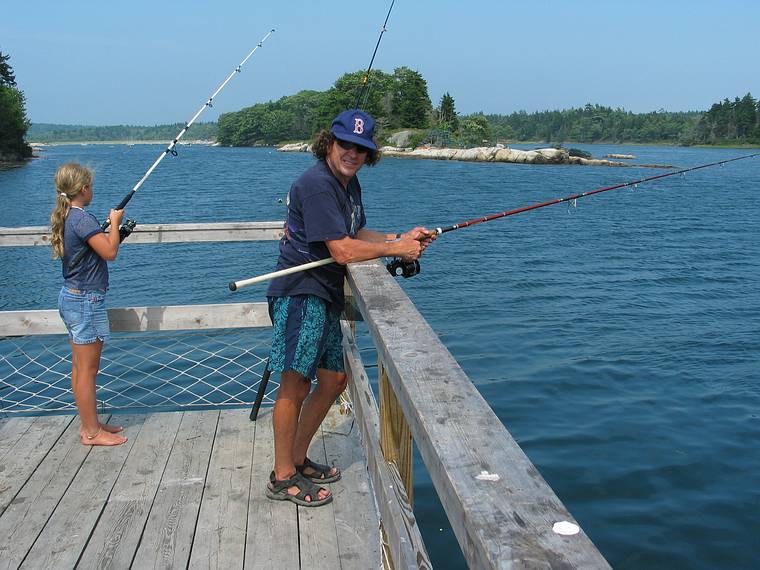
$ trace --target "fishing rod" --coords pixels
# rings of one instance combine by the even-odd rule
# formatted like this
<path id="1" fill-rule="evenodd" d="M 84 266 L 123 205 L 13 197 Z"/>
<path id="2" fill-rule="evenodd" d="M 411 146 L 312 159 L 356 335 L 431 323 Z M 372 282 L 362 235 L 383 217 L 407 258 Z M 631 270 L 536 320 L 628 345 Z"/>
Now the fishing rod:
<path id="1" fill-rule="evenodd" d="M 231 282 L 228 285 L 230 291 L 235 291 L 241 288 L 290 274 L 314 268 L 336 262 L 334 258 L 330 257 L 323 259 L 311 262 L 290 268 L 274 272 L 248 279 Z M 392 0 L 372 55 L 368 66 L 363 76 L 362 82 L 358 90 L 355 108 L 359 109 L 360 105 L 365 105 L 372 85 L 368 83 L 371 70 L 383 36 L 387 29 L 387 24 L 396 0 Z M 255 417 L 252 413 L 252 420 L 255 421 Z"/>
<path id="2" fill-rule="evenodd" d="M 448 226 L 435 228 L 429 235 L 439 235 L 467 227 L 561 203 L 574 201 L 586 197 L 617 189 L 633 186 L 676 175 L 683 175 L 690 172 L 759 156 L 760 152 L 670 172 L 593 190 L 526 206 L 507 211 L 469 220 Z M 230 283 L 229 288 L 233 291 L 257 283 L 277 278 L 289 274 L 310 269 L 317 266 L 326 264 L 335 261 L 331 258 L 326 259 L 297 266 L 248 279 Z M 420 269 L 418 260 L 408 262 L 395 258 L 385 266 L 393 276 L 411 277 L 419 273 Z"/>
<path id="3" fill-rule="evenodd" d="M 702 169 L 726 164 L 732 162 L 760 156 L 760 152 L 751 154 L 670 172 L 593 190 L 527 206 L 462 222 L 448 226 L 435 228 L 432 232 L 437 235 L 506 217 L 565 202 L 574 202 L 578 199 L 613 190 L 633 186 L 652 181 Z M 419 273 L 419 261 L 407 262 L 399 259 L 395 259 L 386 265 L 390 273 L 395 276 L 411 277 Z"/>
<path id="4" fill-rule="evenodd" d="M 433 233 L 437 235 L 502 218 L 565 202 L 574 202 L 578 199 L 613 190 L 633 186 L 652 181 L 702 169 L 726 164 L 732 162 L 760 156 L 760 152 L 679 170 L 593 190 L 531 205 L 458 223 L 449 226 L 436 228 Z M 386 266 L 390 273 L 395 276 L 411 277 L 419 273 L 419 264 L 416 260 L 410 263 L 399 259 L 395 259 Z"/>
<path id="5" fill-rule="evenodd" d="M 354 108 L 358 109 L 365 105 L 371 88 L 371 84 L 369 84 L 370 73 L 384 33 L 387 31 L 387 24 L 392 10 L 396 0 L 392 0 L 384 22 L 382 27 L 368 67 L 364 74 L 361 84 L 358 91 L 356 103 Z"/>
<path id="6" fill-rule="evenodd" d="M 124 209 L 131 199 L 161 162 L 168 155 L 177 156 L 176 145 L 197 119 L 206 109 L 212 107 L 212 101 L 232 79 L 237 73 L 241 73 L 241 68 L 263 44 L 275 30 L 273 29 L 268 32 L 237 66 L 187 123 L 183 127 L 131 190 L 114 209 L 119 210 Z M 120 242 L 130 235 L 136 225 L 136 221 L 127 219 L 120 229 Z M 75 267 L 87 252 L 89 248 L 83 248 L 71 262 L 70 267 Z M 110 220 L 106 219 L 100 226 L 104 232 L 110 225 Z"/>
<path id="7" fill-rule="evenodd" d="M 230 282 L 228 286 L 231 291 L 235 291 L 239 288 L 280 276 L 305 270 L 335 262 L 334 258 L 330 257 L 325 259 L 308 263 L 292 268 L 283 270 L 251 279 L 235 282 Z M 360 109 L 360 105 L 365 105 L 371 88 L 369 81 L 370 73 L 383 35 L 387 30 L 387 23 L 396 0 L 392 1 L 382 27 L 369 64 L 358 90 L 356 102 L 354 108 Z M 249 417 L 250 421 L 256 421 L 265 393 L 267 384 L 271 373 L 269 360 L 267 360 L 259 385 L 256 397 Z"/>

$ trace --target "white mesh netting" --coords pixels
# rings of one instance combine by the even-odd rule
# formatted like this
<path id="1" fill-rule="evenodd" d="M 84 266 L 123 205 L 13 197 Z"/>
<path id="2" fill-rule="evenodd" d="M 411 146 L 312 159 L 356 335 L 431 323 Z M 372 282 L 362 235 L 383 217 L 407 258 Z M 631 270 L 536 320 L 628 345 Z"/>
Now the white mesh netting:
<path id="1" fill-rule="evenodd" d="M 255 328 L 173 333 L 142 332 L 138 333 L 115 333 L 104 346 L 97 382 L 98 410 L 139 409 L 169 410 L 181 408 L 232 407 L 249 405 L 254 401 L 269 350 L 271 330 Z M 0 337 L 0 413 L 5 416 L 26 413 L 76 411 L 70 385 L 71 351 L 66 334 L 44 336 Z M 278 385 L 272 377 L 267 387 L 264 404 L 271 404 Z"/>

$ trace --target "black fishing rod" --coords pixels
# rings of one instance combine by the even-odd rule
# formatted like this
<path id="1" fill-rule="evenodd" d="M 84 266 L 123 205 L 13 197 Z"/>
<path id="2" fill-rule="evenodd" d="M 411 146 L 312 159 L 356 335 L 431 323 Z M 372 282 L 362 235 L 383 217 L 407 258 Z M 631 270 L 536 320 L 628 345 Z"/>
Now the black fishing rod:
<path id="1" fill-rule="evenodd" d="M 365 105 L 372 85 L 369 83 L 370 73 L 383 35 L 387 30 L 387 23 L 396 0 L 392 0 L 372 55 L 369 65 L 364 73 L 363 78 L 357 93 L 355 108 L 359 109 L 361 105 Z M 269 365 L 269 360 L 267 360 L 257 393 L 249 418 L 252 421 L 256 421 L 265 394 L 266 388 L 271 372 Z M 291 272 L 291 273 L 318 266 L 333 263 L 334 259 L 332 257 L 307 264 L 310 267 L 299 266 L 292 271 L 287 269 L 275 273 L 280 276 Z M 257 278 L 236 282 L 232 282 L 228 285 L 231 291 L 235 291 L 240 287 L 246 286 L 256 282 L 267 280 L 269 274 Z"/>
<path id="2" fill-rule="evenodd" d="M 371 87 L 369 82 L 370 74 L 376 55 L 384 33 L 387 31 L 387 24 L 392 10 L 396 0 L 392 0 L 384 22 L 382 27 L 368 67 L 364 74 L 362 81 L 357 94 L 357 99 L 354 108 L 360 109 L 367 101 Z"/>
<path id="3" fill-rule="evenodd" d="M 212 101 L 241 69 L 248 60 L 263 44 L 275 30 L 271 29 L 236 67 L 224 81 L 200 108 L 192 118 L 188 121 L 146 172 L 130 191 L 114 209 L 119 210 L 124 209 L 131 199 L 160 163 L 168 155 L 177 156 L 176 145 L 197 119 L 206 109 L 212 107 Z M 128 220 L 119 228 L 120 234 L 120 242 L 131 234 L 136 224 L 135 220 Z M 87 252 L 89 248 L 83 248 L 79 253 L 70 263 L 71 268 L 75 267 Z M 100 227 L 104 231 L 110 226 L 110 219 L 106 219 Z"/>

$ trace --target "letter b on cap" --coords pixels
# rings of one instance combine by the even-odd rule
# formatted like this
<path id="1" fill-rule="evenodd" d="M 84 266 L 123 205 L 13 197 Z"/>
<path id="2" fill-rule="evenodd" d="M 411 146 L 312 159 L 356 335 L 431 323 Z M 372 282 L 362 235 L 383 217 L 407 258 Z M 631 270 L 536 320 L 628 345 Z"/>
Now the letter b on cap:
<path id="1" fill-rule="evenodd" d="M 364 131 L 364 123 L 363 119 L 359 117 L 355 117 L 354 120 L 355 124 L 353 132 L 357 134 L 362 134 Z"/>

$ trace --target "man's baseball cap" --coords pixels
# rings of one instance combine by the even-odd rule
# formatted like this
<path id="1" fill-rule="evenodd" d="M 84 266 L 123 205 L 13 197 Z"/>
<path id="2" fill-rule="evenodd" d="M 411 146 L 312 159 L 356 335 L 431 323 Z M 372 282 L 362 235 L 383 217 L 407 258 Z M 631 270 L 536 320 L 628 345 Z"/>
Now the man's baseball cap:
<path id="1" fill-rule="evenodd" d="M 332 134 L 338 139 L 356 144 L 374 150 L 378 149 L 373 139 L 375 124 L 375 120 L 368 114 L 358 109 L 349 109 L 339 114 L 333 121 L 331 127 Z"/>

